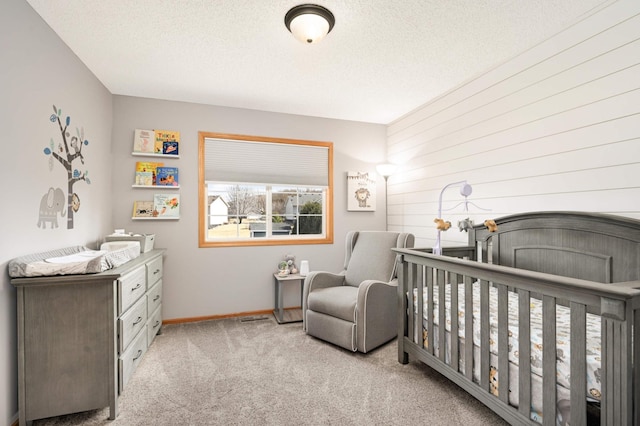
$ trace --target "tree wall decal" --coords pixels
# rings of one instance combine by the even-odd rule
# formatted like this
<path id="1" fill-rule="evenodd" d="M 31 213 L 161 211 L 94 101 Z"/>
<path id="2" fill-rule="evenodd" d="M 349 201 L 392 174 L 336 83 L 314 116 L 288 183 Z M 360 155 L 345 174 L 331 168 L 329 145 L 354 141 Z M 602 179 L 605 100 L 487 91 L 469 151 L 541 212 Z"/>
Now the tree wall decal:
<path id="1" fill-rule="evenodd" d="M 76 128 L 76 135 L 72 136 L 68 130 L 71 120 L 70 116 L 67 116 L 63 125 L 61 119 L 62 111 L 53 105 L 54 114 L 50 115 L 50 122 L 58 124 L 62 140 L 56 147 L 53 137 L 50 141 L 50 146 L 44 149 L 44 154 L 49 156 L 49 169 L 53 171 L 54 158 L 64 167 L 67 173 L 67 229 L 73 229 L 74 223 L 74 214 L 80 209 L 80 199 L 77 193 L 73 191 L 73 185 L 79 181 L 84 181 L 88 184 L 91 184 L 88 174 L 88 170 L 80 170 L 74 167 L 73 162 L 78 159 L 83 166 L 84 164 L 83 147 L 88 146 L 89 141 L 84 138 L 84 128 Z"/>

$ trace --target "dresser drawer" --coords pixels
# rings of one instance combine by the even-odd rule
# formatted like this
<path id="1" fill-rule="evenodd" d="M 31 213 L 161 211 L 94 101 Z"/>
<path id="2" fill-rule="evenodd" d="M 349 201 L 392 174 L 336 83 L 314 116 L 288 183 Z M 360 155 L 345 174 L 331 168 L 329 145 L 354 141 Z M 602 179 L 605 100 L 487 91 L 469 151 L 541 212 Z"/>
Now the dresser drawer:
<path id="1" fill-rule="evenodd" d="M 150 315 L 147 324 L 147 341 L 149 346 L 155 338 L 159 331 L 162 325 L 162 315 L 161 311 L 162 307 L 158 306 L 155 312 Z"/>
<path id="2" fill-rule="evenodd" d="M 118 349 L 120 354 L 126 351 L 131 342 L 144 327 L 147 321 L 147 307 L 146 298 L 142 297 L 127 312 L 118 319 L 119 346 Z"/>
<path id="3" fill-rule="evenodd" d="M 146 264 L 147 276 L 147 285 L 149 288 L 158 281 L 162 277 L 163 273 L 163 259 L 161 255 Z"/>
<path id="4" fill-rule="evenodd" d="M 141 266 L 123 276 L 118 279 L 118 317 L 124 312 L 146 292 L 146 276 L 145 267 L 141 265 Z"/>
<path id="5" fill-rule="evenodd" d="M 119 392 L 121 393 L 146 352 L 147 348 L 147 332 L 140 332 L 134 341 L 124 353 L 119 358 Z"/>
<path id="6" fill-rule="evenodd" d="M 150 289 L 147 293 L 146 298 L 147 296 L 147 311 L 150 316 L 157 308 L 162 302 L 162 279 L 155 284 Z"/>

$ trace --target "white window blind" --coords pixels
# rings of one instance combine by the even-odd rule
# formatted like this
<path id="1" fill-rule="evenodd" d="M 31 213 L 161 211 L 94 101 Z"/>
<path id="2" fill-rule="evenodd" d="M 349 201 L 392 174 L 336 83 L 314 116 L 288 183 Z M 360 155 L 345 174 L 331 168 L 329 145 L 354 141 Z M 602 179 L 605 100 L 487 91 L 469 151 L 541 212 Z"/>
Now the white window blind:
<path id="1" fill-rule="evenodd" d="M 329 186 L 329 149 L 324 146 L 284 143 L 262 142 L 209 138 L 205 138 L 204 157 L 205 181 L 255 183 L 289 185 Z"/>

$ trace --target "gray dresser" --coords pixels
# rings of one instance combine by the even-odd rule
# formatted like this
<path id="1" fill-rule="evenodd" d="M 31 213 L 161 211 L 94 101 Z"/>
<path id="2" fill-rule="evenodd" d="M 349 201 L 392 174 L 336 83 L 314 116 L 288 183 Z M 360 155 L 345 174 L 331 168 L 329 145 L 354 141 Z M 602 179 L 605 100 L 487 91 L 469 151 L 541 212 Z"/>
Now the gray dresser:
<path id="1" fill-rule="evenodd" d="M 115 419 L 118 412 L 118 398 L 155 337 L 161 328 L 163 249 L 156 249 L 142 254 L 137 258 L 117 268 L 96 274 L 11 279 L 17 290 L 19 424 L 24 425 L 37 419 L 106 407 L 110 407 L 110 419 Z"/>

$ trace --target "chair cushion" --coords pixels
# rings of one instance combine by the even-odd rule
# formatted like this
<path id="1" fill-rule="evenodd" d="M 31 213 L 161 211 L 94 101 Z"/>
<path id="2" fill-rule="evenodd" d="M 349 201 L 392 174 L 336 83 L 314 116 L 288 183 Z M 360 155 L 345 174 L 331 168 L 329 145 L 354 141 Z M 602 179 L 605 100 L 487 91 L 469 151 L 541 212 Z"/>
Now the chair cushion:
<path id="1" fill-rule="evenodd" d="M 345 277 L 346 283 L 351 286 L 359 286 L 362 281 L 369 279 L 378 280 L 384 282 L 389 282 L 392 278 L 396 257 L 395 253 L 391 249 L 398 246 L 398 234 L 390 232 L 360 232 L 358 236 L 350 258 Z"/>
<path id="2" fill-rule="evenodd" d="M 309 293 L 307 301 L 308 309 L 321 313 L 342 319 L 346 321 L 355 322 L 355 309 L 357 301 L 358 288 L 350 286 L 338 286 L 334 287 L 316 289 Z"/>

